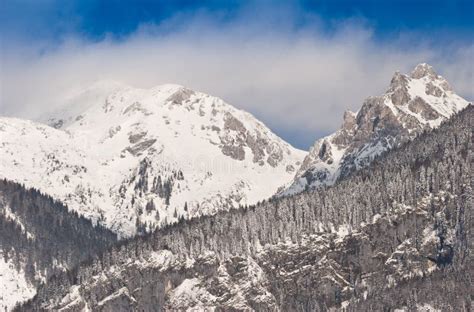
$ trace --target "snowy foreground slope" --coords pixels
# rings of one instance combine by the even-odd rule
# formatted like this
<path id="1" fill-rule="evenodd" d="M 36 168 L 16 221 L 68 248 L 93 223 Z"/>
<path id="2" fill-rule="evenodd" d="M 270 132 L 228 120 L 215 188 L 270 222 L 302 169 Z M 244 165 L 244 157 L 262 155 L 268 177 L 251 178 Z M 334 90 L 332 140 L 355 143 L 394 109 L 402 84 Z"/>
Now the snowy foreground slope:
<path id="1" fill-rule="evenodd" d="M 58 112 L 48 117 L 49 125 L 12 118 L 0 118 L 0 177 L 33 187 L 54 197 L 92 220 L 97 220 L 124 236 L 185 218 L 209 214 L 238 205 L 253 204 L 274 194 L 277 189 L 291 180 L 306 153 L 294 148 L 271 132 L 268 128 L 248 113 L 235 109 L 220 99 L 176 85 L 163 85 L 147 90 L 107 83 L 99 83 L 72 96 Z"/>
<path id="2" fill-rule="evenodd" d="M 278 195 L 288 195 L 297 193 L 309 188 L 315 188 L 327 185 L 331 185 L 339 178 L 346 176 L 352 171 L 365 167 L 378 155 L 415 137 L 423 131 L 437 127 L 445 120 L 468 105 L 467 101 L 455 94 L 447 81 L 436 73 L 430 65 L 424 63 L 417 65 L 410 75 L 405 75 L 398 72 L 393 76 L 389 89 L 383 95 L 367 98 L 358 113 L 347 111 L 344 115 L 344 121 L 342 127 L 334 133 L 316 141 L 297 172 L 293 182 L 286 188 L 280 191 Z"/>

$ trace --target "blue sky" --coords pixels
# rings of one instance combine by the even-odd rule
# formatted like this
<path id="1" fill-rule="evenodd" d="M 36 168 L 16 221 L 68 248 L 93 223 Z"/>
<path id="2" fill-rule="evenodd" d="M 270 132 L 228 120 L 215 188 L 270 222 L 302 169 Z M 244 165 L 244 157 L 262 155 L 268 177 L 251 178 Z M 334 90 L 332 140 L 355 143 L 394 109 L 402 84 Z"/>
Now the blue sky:
<path id="1" fill-rule="evenodd" d="M 127 1 L 109 0 L 105 1 L 3 0 L 0 12 L 0 27 L 2 34 L 2 93 L 0 113 L 12 115 L 33 115 L 45 111 L 63 89 L 101 79 L 112 79 L 143 87 L 169 82 L 182 84 L 222 97 L 235 106 L 248 110 L 264 121 L 278 134 L 298 147 L 308 148 L 315 139 L 336 129 L 345 109 L 357 110 L 365 97 L 383 92 L 395 70 L 408 71 L 419 62 L 429 62 L 450 81 L 461 95 L 473 99 L 473 69 L 474 1 L 458 0 L 442 1 L 376 0 L 354 1 L 342 0 L 288 1 Z"/>
<path id="2" fill-rule="evenodd" d="M 471 37 L 474 30 L 474 2 L 469 0 L 365 0 L 359 1 L 351 0 L 276 1 L 242 1 L 228 0 L 224 1 L 160 0 L 135 0 L 131 1 L 115 0 L 74 0 L 70 1 L 38 0 L 5 0 L 0 14 L 2 30 L 11 36 L 32 39 L 47 39 L 56 40 L 71 33 L 97 40 L 109 34 L 119 38 L 132 34 L 142 23 L 159 23 L 179 14 L 190 14 L 201 11 L 207 12 L 222 23 L 230 22 L 243 9 L 254 10 L 254 18 L 265 15 L 265 11 L 274 10 L 276 6 L 284 9 L 297 7 L 301 12 L 318 14 L 322 18 L 330 32 L 331 22 L 349 18 L 358 18 L 364 20 L 375 29 L 377 36 L 381 37 L 397 35 L 401 31 L 421 31 L 434 35 L 465 37 Z M 294 27 L 304 26 L 304 18 L 295 23 Z"/>

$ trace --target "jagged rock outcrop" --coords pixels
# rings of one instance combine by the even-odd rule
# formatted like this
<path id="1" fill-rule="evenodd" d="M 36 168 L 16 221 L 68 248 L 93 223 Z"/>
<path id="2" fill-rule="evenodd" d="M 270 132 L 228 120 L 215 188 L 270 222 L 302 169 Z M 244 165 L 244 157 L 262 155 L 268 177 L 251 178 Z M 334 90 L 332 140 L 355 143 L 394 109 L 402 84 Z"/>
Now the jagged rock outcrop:
<path id="1" fill-rule="evenodd" d="M 435 130 L 422 133 L 414 140 L 381 156 L 364 169 L 352 173 L 329 188 L 271 200 L 256 206 L 241 208 L 175 224 L 147 236 L 138 237 L 112 249 L 68 274 L 60 274 L 39 290 L 37 296 L 17 310 L 24 311 L 40 309 L 70 311 L 89 309 L 96 311 L 183 311 L 208 309 L 242 311 L 254 310 L 261 311 L 352 311 L 409 310 L 470 311 L 471 304 L 472 248 L 472 194 L 473 134 L 474 108 L 470 106 Z"/>
<path id="2" fill-rule="evenodd" d="M 298 193 L 308 188 L 316 188 L 331 185 L 340 178 L 346 176 L 351 172 L 367 166 L 376 156 L 409 140 L 426 130 L 438 127 L 440 123 L 468 105 L 467 101 L 456 95 L 446 80 L 437 74 L 429 64 L 419 64 L 409 76 L 396 72 L 386 93 L 382 95 L 366 99 L 358 113 L 347 111 L 344 115 L 343 126 L 335 133 L 316 141 L 297 172 L 295 178 L 290 184 L 278 192 L 280 196 Z"/>

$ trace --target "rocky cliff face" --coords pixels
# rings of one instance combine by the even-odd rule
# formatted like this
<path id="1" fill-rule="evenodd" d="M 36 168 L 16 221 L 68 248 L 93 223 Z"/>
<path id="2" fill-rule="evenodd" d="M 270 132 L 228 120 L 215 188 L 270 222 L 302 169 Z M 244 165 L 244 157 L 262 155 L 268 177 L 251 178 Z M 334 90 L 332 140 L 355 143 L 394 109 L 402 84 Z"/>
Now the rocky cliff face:
<path id="1" fill-rule="evenodd" d="M 419 64 L 408 76 L 398 72 L 393 76 L 389 88 L 384 95 L 367 98 L 357 114 L 349 111 L 344 114 L 342 127 L 335 133 L 319 140 L 313 146 L 303 162 L 291 184 L 279 192 L 280 196 L 297 193 L 307 188 L 317 188 L 322 186 L 331 185 L 338 179 L 346 176 L 351 172 L 367 166 L 376 156 L 415 137 L 424 131 L 437 127 L 440 123 L 468 105 L 467 101 L 456 95 L 446 80 L 442 77 L 436 74 L 432 67 L 426 64 Z"/>
<path id="2" fill-rule="evenodd" d="M 18 310 L 105 311 L 193 311 L 197 310 L 238 311 L 371 311 L 390 310 L 471 311 L 470 282 L 473 270 L 470 254 L 472 250 L 472 192 L 473 134 L 474 108 L 469 107 L 436 130 L 419 135 L 416 139 L 384 155 L 364 169 L 353 173 L 329 188 L 282 198 L 275 198 L 262 204 L 176 224 L 149 235 L 132 240 L 107 252 L 69 274 L 58 275 L 39 291 L 36 297 Z"/>
<path id="3" fill-rule="evenodd" d="M 210 214 L 234 206 L 252 204 L 269 197 L 283 184 L 290 180 L 306 153 L 294 148 L 271 132 L 268 128 L 249 114 L 234 108 L 220 99 L 176 85 L 165 85 L 146 90 L 102 82 L 75 94 L 65 102 L 64 107 L 45 119 L 49 125 L 11 118 L 0 118 L 0 177 L 34 187 L 64 203 L 77 212 L 112 229 L 123 236 L 141 233 L 187 218 Z"/>

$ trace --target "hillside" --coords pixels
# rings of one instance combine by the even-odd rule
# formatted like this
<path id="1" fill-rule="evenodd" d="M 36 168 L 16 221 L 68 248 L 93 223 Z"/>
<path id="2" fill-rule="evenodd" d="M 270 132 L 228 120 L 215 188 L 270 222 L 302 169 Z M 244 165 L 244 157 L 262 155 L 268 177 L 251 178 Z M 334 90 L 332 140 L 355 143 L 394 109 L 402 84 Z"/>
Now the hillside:
<path id="1" fill-rule="evenodd" d="M 57 276 L 19 311 L 42 308 L 66 311 L 89 309 L 100 311 L 131 311 L 210 309 L 224 310 L 295 311 L 304 310 L 321 311 L 344 308 L 348 311 L 378 311 L 384 309 L 428 309 L 470 311 L 470 278 L 473 266 L 470 260 L 472 219 L 472 161 L 474 108 L 469 106 L 438 129 L 421 134 L 414 140 L 382 156 L 366 168 L 352 174 L 331 187 L 284 198 L 276 198 L 258 205 L 179 223 L 143 237 L 139 237 L 113 249 L 90 263 L 84 264 L 71 274 Z"/>

